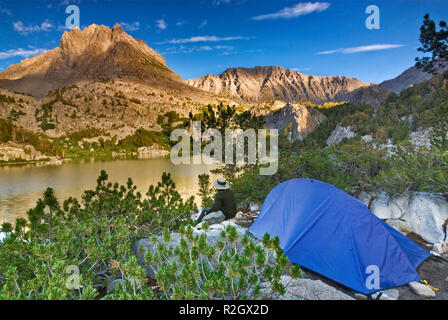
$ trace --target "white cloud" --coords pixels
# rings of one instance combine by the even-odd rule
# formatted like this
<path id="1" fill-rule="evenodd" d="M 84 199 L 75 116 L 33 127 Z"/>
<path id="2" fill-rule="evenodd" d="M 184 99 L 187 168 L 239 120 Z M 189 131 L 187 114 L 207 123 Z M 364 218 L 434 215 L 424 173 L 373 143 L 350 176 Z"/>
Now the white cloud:
<path id="1" fill-rule="evenodd" d="M 248 54 L 256 53 L 260 53 L 264 51 L 261 49 L 250 49 L 252 50 L 239 51 L 231 50 L 222 52 L 220 55 L 226 56 L 231 55 L 239 54 L 243 54 L 250 53 Z"/>
<path id="2" fill-rule="evenodd" d="M 168 48 L 161 52 L 160 53 L 164 55 L 173 54 L 187 54 L 197 52 L 202 52 L 217 51 L 219 55 L 220 54 L 223 55 L 230 54 L 234 52 L 234 47 L 232 46 L 225 46 L 221 45 L 211 46 L 207 45 L 199 46 L 193 46 L 189 47 L 184 45 L 180 45 L 182 46 Z"/>
<path id="3" fill-rule="evenodd" d="M 0 7 L 0 12 L 1 14 L 5 14 L 11 17 L 13 16 L 11 11 L 7 9 L 1 8 Z"/>
<path id="4" fill-rule="evenodd" d="M 224 41 L 243 40 L 247 40 L 252 38 L 240 36 L 225 37 L 211 36 L 193 36 L 193 37 L 181 39 L 174 39 L 160 43 L 158 44 L 184 44 L 188 43 L 209 42 L 219 42 Z"/>
<path id="5" fill-rule="evenodd" d="M 320 12 L 324 11 L 330 7 L 330 3 L 326 2 L 307 2 L 305 3 L 299 3 L 291 7 L 286 7 L 275 13 L 268 14 L 256 16 L 251 19 L 253 20 L 257 20 L 278 19 L 288 19 L 295 18 L 300 16 L 309 14 L 315 12 Z"/>
<path id="6" fill-rule="evenodd" d="M 202 21 L 198 28 L 201 29 L 205 27 L 206 25 L 207 27 L 208 22 L 209 21 L 205 20 L 203 21 Z"/>
<path id="7" fill-rule="evenodd" d="M 178 47 L 172 47 L 168 48 L 161 52 L 162 55 L 177 54 L 187 54 L 197 52 L 212 51 L 214 48 L 210 46 L 194 46 L 192 47 L 180 46 Z"/>
<path id="8" fill-rule="evenodd" d="M 20 48 L 16 49 L 12 49 L 0 52 L 0 60 L 2 60 L 10 58 L 19 56 L 22 57 L 29 57 L 37 55 L 43 53 L 47 51 L 46 49 L 25 49 Z"/>
<path id="9" fill-rule="evenodd" d="M 372 44 L 374 45 L 358 46 L 359 47 L 344 48 L 332 50 L 318 52 L 315 54 L 322 55 L 328 55 L 338 53 L 346 54 L 350 54 L 362 52 L 375 51 L 385 50 L 402 47 L 404 46 L 400 44 Z"/>
<path id="10" fill-rule="evenodd" d="M 160 30 L 165 30 L 168 26 L 166 22 L 164 21 L 166 20 L 161 19 L 159 20 L 157 20 L 156 23 L 157 28 L 162 29 Z"/>
<path id="11" fill-rule="evenodd" d="M 180 27 L 188 23 L 187 21 L 182 21 L 184 20 L 177 22 L 176 25 L 178 27 Z"/>
<path id="12" fill-rule="evenodd" d="M 224 4 L 228 4 L 232 3 L 237 4 L 241 4 L 247 1 L 248 0 L 213 0 L 212 3 L 214 5 L 218 6 Z"/>
<path id="13" fill-rule="evenodd" d="M 31 25 L 25 26 L 23 22 L 19 21 L 13 22 L 13 27 L 16 32 L 18 32 L 23 35 L 27 35 L 34 32 L 39 32 L 43 31 L 47 32 L 51 30 L 54 26 L 47 20 L 46 20 L 39 25 Z"/>
<path id="14" fill-rule="evenodd" d="M 140 22 L 136 21 L 138 22 L 128 23 L 124 22 L 120 22 L 119 24 L 123 29 L 124 30 L 128 32 L 132 31 L 136 31 L 139 30 L 140 26 Z"/>
<path id="15" fill-rule="evenodd" d="M 232 0 L 213 0 L 213 4 L 216 5 L 224 4 L 228 4 L 232 2 Z"/>
<path id="16" fill-rule="evenodd" d="M 291 68 L 290 70 L 298 72 L 302 72 L 309 71 L 313 68 L 310 67 L 305 67 L 307 68 Z"/>
<path id="17" fill-rule="evenodd" d="M 216 49 L 223 50 L 233 50 L 234 48 L 233 46 L 219 45 L 215 46 Z"/>

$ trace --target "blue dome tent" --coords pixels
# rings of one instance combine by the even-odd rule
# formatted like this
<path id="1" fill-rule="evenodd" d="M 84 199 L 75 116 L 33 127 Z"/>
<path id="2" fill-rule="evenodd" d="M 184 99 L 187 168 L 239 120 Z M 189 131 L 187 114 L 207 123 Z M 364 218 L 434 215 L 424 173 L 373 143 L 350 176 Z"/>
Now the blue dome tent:
<path id="1" fill-rule="evenodd" d="M 279 236 L 282 249 L 291 261 L 359 292 L 367 294 L 421 280 L 415 268 L 431 255 L 415 243 L 375 216 L 364 203 L 332 185 L 320 181 L 308 179 L 294 179 L 283 183 L 274 188 L 267 197 L 258 217 L 249 230 L 260 239 L 266 232 L 273 237 Z M 372 287 L 371 277 L 375 271 L 379 276 L 379 286 Z"/>

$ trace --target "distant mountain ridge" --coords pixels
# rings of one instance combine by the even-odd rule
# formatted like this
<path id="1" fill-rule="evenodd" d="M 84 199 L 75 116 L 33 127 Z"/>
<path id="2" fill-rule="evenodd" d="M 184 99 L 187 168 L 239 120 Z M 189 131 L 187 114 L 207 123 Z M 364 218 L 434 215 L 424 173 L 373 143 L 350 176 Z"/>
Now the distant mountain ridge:
<path id="1" fill-rule="evenodd" d="M 300 101 L 310 101 L 314 103 L 321 103 L 331 101 L 340 101 L 350 98 L 350 94 L 361 88 L 366 88 L 372 85 L 363 82 L 357 79 L 343 76 L 336 76 L 322 77 L 307 75 L 303 75 L 302 73 L 277 66 L 259 66 L 252 68 L 232 68 L 228 69 L 219 75 L 207 75 L 201 78 L 188 80 L 187 83 L 194 87 L 217 94 L 226 95 L 244 102 L 253 103 L 260 103 L 269 100 Z"/>
<path id="2" fill-rule="evenodd" d="M 431 79 L 433 75 L 425 72 L 417 67 L 413 66 L 405 71 L 394 79 L 388 80 L 381 83 L 380 86 L 386 89 L 390 92 L 400 93 L 403 90 L 410 87 L 412 85 L 418 84 L 424 81 Z M 437 65 L 436 72 L 440 73 L 448 70 L 448 64 L 446 64 L 441 66 Z"/>

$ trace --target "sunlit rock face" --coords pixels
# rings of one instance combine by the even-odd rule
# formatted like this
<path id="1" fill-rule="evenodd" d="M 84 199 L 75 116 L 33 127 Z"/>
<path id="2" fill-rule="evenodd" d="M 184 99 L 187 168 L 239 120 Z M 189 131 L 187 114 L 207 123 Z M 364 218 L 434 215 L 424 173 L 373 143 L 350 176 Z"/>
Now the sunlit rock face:
<path id="1" fill-rule="evenodd" d="M 243 68 L 234 68 L 228 69 L 220 75 L 207 75 L 201 78 L 188 80 L 187 83 L 197 88 L 215 93 L 233 97 L 241 101 L 251 103 L 258 103 L 273 100 L 282 100 L 287 102 L 294 101 L 310 101 L 314 103 L 322 103 L 330 101 L 345 101 L 349 94 L 362 87 L 366 88 L 371 86 L 357 79 L 341 76 L 319 77 L 304 74 L 277 66 L 265 66 L 267 67 Z"/>
<path id="2" fill-rule="evenodd" d="M 291 140 L 302 140 L 311 133 L 323 122 L 327 120 L 326 116 L 315 109 L 304 106 L 300 104 L 293 103 L 289 103 L 279 109 L 271 112 L 265 115 L 266 127 L 270 129 L 277 129 L 279 134 L 287 133 Z"/>

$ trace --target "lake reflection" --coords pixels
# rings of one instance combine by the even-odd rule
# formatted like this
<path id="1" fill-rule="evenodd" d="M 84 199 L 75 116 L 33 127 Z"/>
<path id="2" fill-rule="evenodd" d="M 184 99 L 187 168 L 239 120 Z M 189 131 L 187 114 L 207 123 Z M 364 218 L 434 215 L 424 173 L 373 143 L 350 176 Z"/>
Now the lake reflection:
<path id="1" fill-rule="evenodd" d="M 170 172 L 175 183 L 177 191 L 185 198 L 198 193 L 198 174 L 209 173 L 213 166 L 199 165 L 173 165 L 169 159 L 152 159 L 150 160 L 121 160 L 105 162 L 70 162 L 60 166 L 38 166 L 34 165 L 18 166 L 0 166 L 0 223 L 5 221 L 12 222 L 19 217 L 26 217 L 26 211 L 35 205 L 36 201 L 47 187 L 53 187 L 60 203 L 70 196 L 74 196 L 79 199 L 84 190 L 95 188 L 96 180 L 102 169 L 108 173 L 110 182 L 116 182 L 125 185 L 130 176 L 138 189 L 144 195 L 151 184 L 155 184 L 160 181 L 163 172 Z M 196 196 L 196 202 L 200 200 Z"/>

